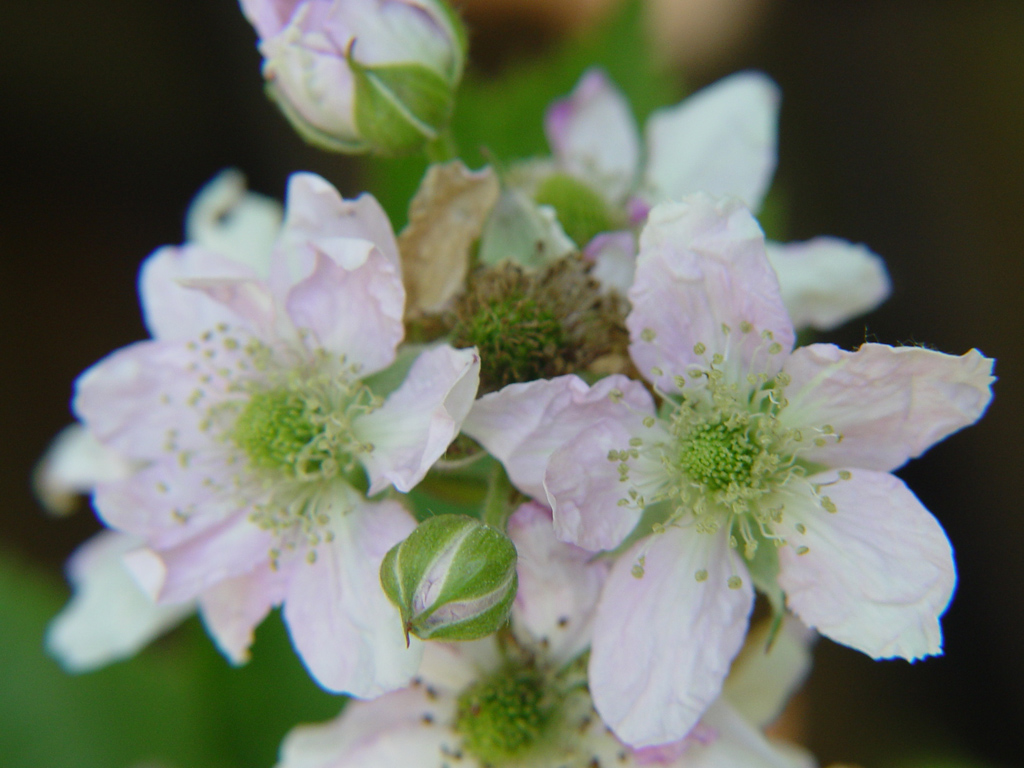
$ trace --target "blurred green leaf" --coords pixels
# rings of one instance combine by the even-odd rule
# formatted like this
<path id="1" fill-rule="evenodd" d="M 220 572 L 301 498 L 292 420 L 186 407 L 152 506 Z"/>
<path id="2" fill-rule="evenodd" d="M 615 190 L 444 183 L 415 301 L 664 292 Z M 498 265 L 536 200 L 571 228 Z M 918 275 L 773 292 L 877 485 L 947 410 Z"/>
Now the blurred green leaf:
<path id="1" fill-rule="evenodd" d="M 143 763 L 171 768 L 220 768 L 273 765 L 282 736 L 298 722 L 330 719 L 339 712 L 343 699 L 320 690 L 302 668 L 277 615 L 264 622 L 257 635 L 252 663 L 234 670 L 215 649 L 196 618 L 129 661 L 84 675 L 70 676 L 42 651 L 45 626 L 66 600 L 67 592 L 55 579 L 11 555 L 0 552 L 0 656 L 4 661 L 0 698 L 0 752 L 4 764 L 26 768 L 127 768 Z"/>

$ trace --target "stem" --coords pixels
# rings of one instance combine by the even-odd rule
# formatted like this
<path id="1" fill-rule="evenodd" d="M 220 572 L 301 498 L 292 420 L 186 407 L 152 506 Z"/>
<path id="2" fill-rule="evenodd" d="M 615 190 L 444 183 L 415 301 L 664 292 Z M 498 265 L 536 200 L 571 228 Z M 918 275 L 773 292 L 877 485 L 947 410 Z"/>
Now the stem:
<path id="1" fill-rule="evenodd" d="M 513 489 L 506 473 L 500 462 L 495 462 L 488 484 L 487 493 L 485 497 L 482 518 L 484 523 L 504 532 L 512 512 L 511 497 Z"/>
<path id="2" fill-rule="evenodd" d="M 438 137 L 425 145 L 425 153 L 427 158 L 430 163 L 443 163 L 455 159 L 459 156 L 457 146 L 450 128 L 446 127 Z"/>

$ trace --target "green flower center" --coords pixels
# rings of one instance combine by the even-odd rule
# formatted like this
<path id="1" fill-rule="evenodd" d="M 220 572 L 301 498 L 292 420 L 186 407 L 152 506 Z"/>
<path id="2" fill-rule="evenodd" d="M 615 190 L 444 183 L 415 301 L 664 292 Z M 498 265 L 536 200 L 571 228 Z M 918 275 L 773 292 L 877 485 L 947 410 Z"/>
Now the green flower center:
<path id="1" fill-rule="evenodd" d="M 311 406 L 298 393 L 287 389 L 258 391 L 253 394 L 238 417 L 230 438 L 246 455 L 253 466 L 265 469 L 277 469 L 293 472 L 300 457 L 322 430 L 313 422 Z"/>
<path id="2" fill-rule="evenodd" d="M 710 491 L 719 491 L 734 485 L 748 488 L 753 484 L 752 469 L 761 450 L 751 439 L 748 428 L 740 426 L 730 426 L 724 421 L 713 421 L 698 425 L 680 441 L 679 467 L 690 479 L 699 483 Z"/>
<path id="3" fill-rule="evenodd" d="M 582 181 L 564 173 L 554 173 L 543 180 L 537 188 L 533 198 L 539 204 L 554 207 L 558 219 L 566 234 L 582 249 L 595 236 L 600 233 L 614 230 L 615 226 L 605 201 L 599 194 Z"/>
<path id="4" fill-rule="evenodd" d="M 496 766 L 520 758 L 549 739 L 558 720 L 561 701 L 551 688 L 545 686 L 545 677 L 534 668 L 506 667 L 490 677 L 475 683 L 458 697 L 455 729 L 463 738 L 463 747 L 485 765 Z"/>

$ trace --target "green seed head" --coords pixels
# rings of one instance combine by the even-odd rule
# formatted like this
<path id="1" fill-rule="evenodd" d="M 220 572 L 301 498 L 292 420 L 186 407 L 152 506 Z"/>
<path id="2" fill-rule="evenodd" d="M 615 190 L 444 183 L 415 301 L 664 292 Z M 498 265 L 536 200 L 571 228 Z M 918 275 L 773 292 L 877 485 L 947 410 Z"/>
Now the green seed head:
<path id="1" fill-rule="evenodd" d="M 561 173 L 554 173 L 543 180 L 538 186 L 534 194 L 535 201 L 542 205 L 549 205 L 554 208 L 558 219 L 566 233 L 581 249 L 597 234 L 616 229 L 605 201 L 599 194 L 583 182 L 567 174 Z"/>
<path id="2" fill-rule="evenodd" d="M 463 736 L 463 747 L 484 765 L 499 766 L 509 761 L 519 759 L 548 740 L 557 723 L 560 703 L 559 697 L 550 687 L 546 687 L 543 675 L 534 668 L 506 667 L 489 677 L 474 684 L 459 696 L 455 728 Z"/>

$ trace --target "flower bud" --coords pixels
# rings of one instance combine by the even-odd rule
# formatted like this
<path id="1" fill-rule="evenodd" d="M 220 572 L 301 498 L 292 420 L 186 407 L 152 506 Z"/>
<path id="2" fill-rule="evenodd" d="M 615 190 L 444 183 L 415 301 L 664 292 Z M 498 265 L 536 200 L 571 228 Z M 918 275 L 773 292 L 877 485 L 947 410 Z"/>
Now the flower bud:
<path id="1" fill-rule="evenodd" d="M 491 634 L 505 623 L 517 592 L 516 551 L 510 539 L 503 533 L 473 518 L 459 515 L 442 515 L 422 522 L 411 535 L 388 552 L 381 565 L 381 582 L 388 597 L 400 610 L 407 637 L 410 632 L 421 639 L 472 640 Z"/>
<path id="2" fill-rule="evenodd" d="M 437 137 L 447 125 L 466 54 L 464 31 L 456 14 L 441 0 L 241 0 L 243 11 L 258 32 L 268 93 L 304 139 L 325 149 L 341 152 L 393 154 L 413 150 Z"/>

